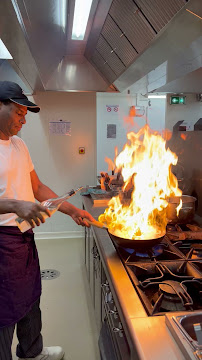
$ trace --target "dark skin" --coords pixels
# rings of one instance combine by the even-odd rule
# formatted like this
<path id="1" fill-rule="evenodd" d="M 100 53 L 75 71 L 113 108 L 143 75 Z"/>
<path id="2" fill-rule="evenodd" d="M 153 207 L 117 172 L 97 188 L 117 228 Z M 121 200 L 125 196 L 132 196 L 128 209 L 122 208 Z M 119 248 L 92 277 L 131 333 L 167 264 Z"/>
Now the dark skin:
<path id="1" fill-rule="evenodd" d="M 9 213 L 16 213 L 20 217 L 28 221 L 32 227 L 39 226 L 40 224 L 46 222 L 41 212 L 45 212 L 49 216 L 51 215 L 48 209 L 42 205 L 28 201 L 17 200 L 13 199 L 0 199 L 0 214 Z M 0 139 L 4 140 L 8 140 L 11 136 L 19 134 L 18 133 L 26 122 L 25 117 L 27 113 L 27 107 L 12 102 L 9 104 L 5 104 L 0 101 Z M 55 198 L 59 196 L 55 193 L 47 186 L 41 182 L 35 170 L 30 173 L 31 182 L 34 195 L 35 199 L 41 202 L 47 199 Z M 86 218 L 91 221 L 94 221 L 94 218 L 86 211 L 80 209 L 69 203 L 66 200 L 60 207 L 59 211 L 72 217 L 73 220 L 79 225 L 85 226 L 89 227 L 89 224 L 83 219 Z"/>

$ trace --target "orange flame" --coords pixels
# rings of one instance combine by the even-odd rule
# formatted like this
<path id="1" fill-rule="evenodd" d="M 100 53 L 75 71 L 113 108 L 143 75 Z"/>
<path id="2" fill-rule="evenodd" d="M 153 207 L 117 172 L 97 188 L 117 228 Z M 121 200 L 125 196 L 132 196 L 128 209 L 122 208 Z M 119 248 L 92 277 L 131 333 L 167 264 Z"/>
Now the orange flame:
<path id="1" fill-rule="evenodd" d="M 181 135 L 180 135 L 183 140 L 186 140 L 187 136 L 187 135 L 182 133 Z"/>
<path id="2" fill-rule="evenodd" d="M 115 157 L 113 162 L 110 158 L 106 157 L 105 158 L 105 162 L 109 163 L 108 164 L 108 171 L 114 171 L 116 167 L 115 163 L 117 155 L 118 155 L 118 147 L 115 147 Z"/>
<path id="3" fill-rule="evenodd" d="M 168 147 L 166 150 L 166 141 L 156 132 L 152 132 L 147 124 L 136 133 L 132 132 L 127 134 L 128 141 L 125 145 L 121 153 L 116 157 L 116 168 L 121 170 L 124 181 L 123 192 L 110 200 L 104 214 L 100 215 L 99 220 L 107 225 L 109 229 L 118 235 L 119 230 L 122 238 L 139 239 L 151 239 L 165 232 L 167 221 L 166 216 L 167 198 L 171 196 L 181 196 L 182 192 L 178 187 L 178 183 L 177 178 L 171 173 L 171 164 L 176 165 L 178 158 Z M 130 189 L 131 199 L 125 199 L 125 192 Z"/>
<path id="4" fill-rule="evenodd" d="M 182 199 L 180 199 L 180 203 L 179 204 L 176 208 L 177 217 L 178 215 L 179 217 L 179 212 L 182 207 Z"/>

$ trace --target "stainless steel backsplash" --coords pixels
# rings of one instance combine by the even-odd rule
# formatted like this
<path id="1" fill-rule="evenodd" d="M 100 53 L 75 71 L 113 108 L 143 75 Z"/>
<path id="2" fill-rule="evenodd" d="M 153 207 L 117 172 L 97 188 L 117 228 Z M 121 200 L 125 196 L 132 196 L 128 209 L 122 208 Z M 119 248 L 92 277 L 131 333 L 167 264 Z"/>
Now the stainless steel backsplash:
<path id="1" fill-rule="evenodd" d="M 182 132 L 176 131 L 178 132 L 174 132 L 172 138 L 167 142 L 167 146 L 174 152 L 178 155 L 178 165 L 175 167 L 173 167 L 173 171 L 180 180 L 179 185 L 182 189 L 184 194 L 192 195 L 197 197 L 196 213 L 202 217 L 202 131 L 196 131 Z M 182 139 L 186 137 L 186 140 Z"/>

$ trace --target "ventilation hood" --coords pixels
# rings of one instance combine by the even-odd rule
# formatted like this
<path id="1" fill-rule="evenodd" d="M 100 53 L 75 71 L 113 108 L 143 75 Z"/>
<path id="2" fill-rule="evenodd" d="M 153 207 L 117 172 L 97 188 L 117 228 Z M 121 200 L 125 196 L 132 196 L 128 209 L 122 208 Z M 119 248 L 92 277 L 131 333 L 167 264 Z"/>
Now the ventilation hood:
<path id="1" fill-rule="evenodd" d="M 71 0 L 1 0 L 0 5 L 0 37 L 14 59 L 0 61 L 0 79 L 13 78 L 23 82 L 26 93 L 45 90 L 52 91 L 105 91 L 122 92 L 139 82 L 145 86 L 147 92 L 155 90 L 148 81 L 159 71 L 164 79 L 157 84 L 159 88 L 177 79 L 178 75 L 177 69 L 181 63 L 181 54 L 191 51 L 191 57 L 198 58 L 198 68 L 190 68 L 188 72 L 192 72 L 200 68 L 199 63 L 199 49 L 194 45 L 201 41 L 200 37 L 202 33 L 202 20 L 189 13 L 187 9 L 202 17 L 202 0 L 93 0 L 85 37 L 83 41 L 71 40 L 71 32 L 75 1 Z M 66 4 L 66 11 L 63 5 Z"/>

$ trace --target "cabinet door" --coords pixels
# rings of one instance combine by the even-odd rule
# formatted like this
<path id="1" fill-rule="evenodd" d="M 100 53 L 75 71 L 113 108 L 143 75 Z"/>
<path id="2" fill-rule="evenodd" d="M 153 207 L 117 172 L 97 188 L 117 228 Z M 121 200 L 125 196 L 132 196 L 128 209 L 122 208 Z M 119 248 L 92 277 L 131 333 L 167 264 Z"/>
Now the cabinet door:
<path id="1" fill-rule="evenodd" d="M 89 282 L 90 276 L 90 265 L 89 260 L 90 262 L 89 255 L 90 251 L 89 246 L 90 239 L 89 241 L 90 236 L 89 232 L 89 228 L 86 228 L 85 226 L 85 263 L 87 275 L 88 280 Z"/>
<path id="2" fill-rule="evenodd" d="M 100 331 L 101 327 L 101 284 L 101 262 L 98 250 L 96 244 L 94 246 L 94 299 L 95 315 L 98 331 Z"/>
<path id="3" fill-rule="evenodd" d="M 91 228 L 89 228 L 89 279 L 91 295 L 93 303 L 93 307 L 94 305 L 94 241 Z"/>

